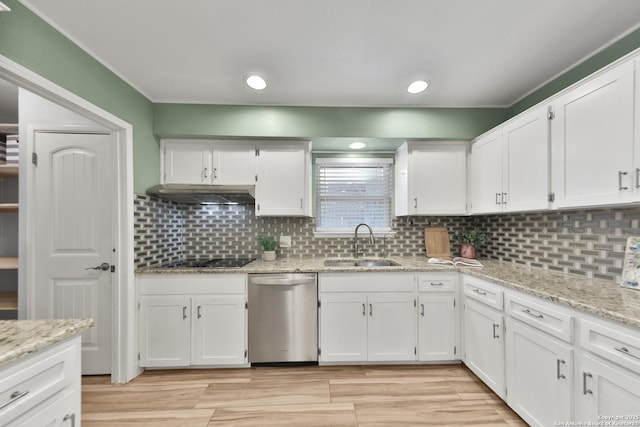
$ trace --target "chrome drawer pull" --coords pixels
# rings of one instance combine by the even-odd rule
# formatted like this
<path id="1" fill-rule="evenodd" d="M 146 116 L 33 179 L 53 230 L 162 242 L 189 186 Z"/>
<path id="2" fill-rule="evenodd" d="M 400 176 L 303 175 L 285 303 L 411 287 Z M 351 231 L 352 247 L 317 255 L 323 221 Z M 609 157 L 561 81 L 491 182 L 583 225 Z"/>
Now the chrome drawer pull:
<path id="1" fill-rule="evenodd" d="M 183 306 L 182 318 L 185 319 L 187 318 L 187 313 L 186 315 L 187 307 L 185 306 Z"/>
<path id="2" fill-rule="evenodd" d="M 420 312 L 421 316 L 423 316 L 424 318 L 425 314 L 425 306 L 424 304 L 420 304 L 421 310 L 421 314 Z"/>
<path id="3" fill-rule="evenodd" d="M 636 168 L 635 171 L 635 188 L 640 188 L 640 168 Z"/>
<path id="4" fill-rule="evenodd" d="M 372 308 L 372 304 L 370 302 L 369 307 L 369 315 L 372 316 L 373 314 Z"/>
<path id="5" fill-rule="evenodd" d="M 14 391 L 10 396 L 10 400 L 1 405 L 0 406 L 0 410 L 10 405 L 25 396 L 30 392 L 28 390 L 24 392 Z"/>
<path id="6" fill-rule="evenodd" d="M 619 187 L 619 191 L 628 190 L 628 187 L 622 185 L 622 177 L 627 175 L 628 174 L 627 172 L 619 171 L 618 174 Z"/>
<path id="7" fill-rule="evenodd" d="M 71 414 L 69 414 L 65 415 L 62 421 L 65 422 L 69 420 L 71 420 L 71 427 L 75 427 L 75 413 Z"/>
<path id="8" fill-rule="evenodd" d="M 472 291 L 474 292 L 479 294 L 480 295 L 485 296 L 488 294 L 485 292 L 483 292 L 476 288 Z"/>
<path id="9" fill-rule="evenodd" d="M 430 282 L 430 285 L 433 286 L 444 286 L 444 283 L 440 282 L 434 283 L 435 282 Z"/>
<path id="10" fill-rule="evenodd" d="M 199 320 L 202 316 L 201 311 L 201 306 L 199 306 L 201 305 L 197 306 L 197 317 Z"/>
<path id="11" fill-rule="evenodd" d="M 362 315 L 365 316 L 366 316 L 366 306 L 364 302 L 362 305 Z"/>
<path id="12" fill-rule="evenodd" d="M 615 350 L 631 357 L 638 359 L 640 359 L 640 356 L 637 356 L 633 354 L 625 347 L 615 347 Z"/>
<path id="13" fill-rule="evenodd" d="M 560 365 L 567 363 L 562 359 L 557 359 L 557 379 L 564 379 L 566 378 L 564 374 L 561 374 L 560 369 Z"/>
<path id="14" fill-rule="evenodd" d="M 589 389 L 587 387 L 587 378 L 592 378 L 592 374 L 587 372 L 583 372 L 583 395 L 592 394 L 594 393 Z"/>
<path id="15" fill-rule="evenodd" d="M 532 312 L 528 309 L 524 309 L 521 311 L 531 316 L 539 319 L 543 319 L 545 317 L 541 314 L 537 314 Z"/>
<path id="16" fill-rule="evenodd" d="M 495 339 L 500 338 L 500 336 L 496 334 L 496 327 L 498 327 L 499 329 L 500 325 L 498 324 L 493 324 L 493 338 Z"/>

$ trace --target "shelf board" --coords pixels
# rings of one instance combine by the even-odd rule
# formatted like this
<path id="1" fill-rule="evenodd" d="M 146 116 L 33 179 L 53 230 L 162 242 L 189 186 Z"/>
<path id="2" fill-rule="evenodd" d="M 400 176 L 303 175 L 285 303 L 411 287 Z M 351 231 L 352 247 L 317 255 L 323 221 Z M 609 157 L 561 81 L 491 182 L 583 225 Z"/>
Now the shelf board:
<path id="1" fill-rule="evenodd" d="M 0 177 L 16 177 L 18 176 L 19 168 L 18 164 L 0 164 Z"/>
<path id="2" fill-rule="evenodd" d="M 0 257 L 0 269 L 5 270 L 14 269 L 18 269 L 18 257 Z"/>
<path id="3" fill-rule="evenodd" d="M 18 203 L 0 203 L 0 212 L 5 212 L 3 213 L 12 212 L 18 212 Z"/>
<path id="4" fill-rule="evenodd" d="M 0 311 L 13 311 L 18 309 L 18 292 L 0 292 Z"/>

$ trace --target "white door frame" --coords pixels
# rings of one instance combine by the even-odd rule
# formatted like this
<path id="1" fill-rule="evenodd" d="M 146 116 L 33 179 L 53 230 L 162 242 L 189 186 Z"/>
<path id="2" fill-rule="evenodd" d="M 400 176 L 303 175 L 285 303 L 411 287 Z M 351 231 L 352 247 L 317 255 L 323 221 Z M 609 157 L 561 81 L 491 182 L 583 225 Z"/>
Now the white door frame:
<path id="1" fill-rule="evenodd" d="M 136 377 L 141 371 L 137 362 L 137 335 L 135 301 L 133 201 L 133 126 L 127 122 L 76 95 L 4 56 L 0 54 L 0 77 L 14 84 L 94 121 L 108 129 L 114 136 L 116 142 L 117 182 L 115 234 L 116 238 L 114 242 L 117 252 L 115 259 L 116 269 L 113 280 L 113 305 L 112 346 L 113 350 L 112 365 L 112 382 L 117 383 L 127 382 Z M 29 272 L 30 249 L 27 244 L 29 230 L 33 228 L 34 215 L 29 215 L 29 201 L 27 191 L 31 182 L 32 162 L 23 160 L 24 167 L 20 168 L 19 175 L 20 182 L 19 199 L 20 206 L 26 208 L 20 210 L 19 241 L 19 274 L 18 281 L 20 318 L 27 318 L 30 314 L 26 293 L 32 285 L 33 276 Z M 23 159 L 29 158 L 33 147 L 21 144 L 20 155 Z"/>

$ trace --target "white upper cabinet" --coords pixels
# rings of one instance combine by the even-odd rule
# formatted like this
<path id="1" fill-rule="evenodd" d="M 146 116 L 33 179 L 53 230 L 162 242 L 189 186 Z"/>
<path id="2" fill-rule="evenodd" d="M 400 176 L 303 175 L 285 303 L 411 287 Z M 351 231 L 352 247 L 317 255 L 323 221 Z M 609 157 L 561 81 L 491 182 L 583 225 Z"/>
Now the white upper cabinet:
<path id="1" fill-rule="evenodd" d="M 255 183 L 255 169 L 256 165 L 255 152 L 255 143 L 244 141 L 176 140 L 178 139 L 162 140 L 163 169 L 162 178 L 164 184 L 201 184 L 224 185 L 251 185 Z"/>
<path id="2" fill-rule="evenodd" d="M 473 144 L 471 150 L 471 172 L 470 189 L 471 211 L 476 214 L 485 213 L 493 213 L 502 212 L 502 129 L 500 128 L 480 136 Z"/>
<path id="3" fill-rule="evenodd" d="M 311 216 L 311 141 L 303 142 L 265 142 L 258 146 L 256 192 L 256 216 Z"/>
<path id="4" fill-rule="evenodd" d="M 468 142 L 421 142 L 415 141 L 403 144 L 396 152 L 396 215 L 452 215 L 467 214 L 467 162 Z"/>
<path id="5" fill-rule="evenodd" d="M 636 176 L 633 167 L 634 145 L 634 61 L 627 61 L 589 79 L 552 101 L 552 110 L 555 116 L 551 124 L 553 169 L 553 190 L 555 194 L 555 206 L 560 208 L 625 203 L 633 200 L 633 190 Z"/>
<path id="6" fill-rule="evenodd" d="M 478 138 L 472 146 L 471 173 L 471 209 L 473 213 L 489 213 L 540 210 L 549 208 L 549 140 L 547 108 L 543 106 L 527 112 L 508 122 L 504 125 Z"/>

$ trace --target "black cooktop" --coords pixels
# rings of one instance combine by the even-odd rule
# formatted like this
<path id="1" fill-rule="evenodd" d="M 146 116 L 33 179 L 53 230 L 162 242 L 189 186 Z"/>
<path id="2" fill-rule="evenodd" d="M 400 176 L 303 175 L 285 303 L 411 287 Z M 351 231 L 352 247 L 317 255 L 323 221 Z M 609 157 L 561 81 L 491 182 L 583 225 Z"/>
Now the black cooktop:
<path id="1" fill-rule="evenodd" d="M 206 260 L 198 259 L 186 259 L 163 264 L 158 267 L 160 268 L 213 268 L 240 268 L 256 259 L 254 258 L 215 258 Z"/>

